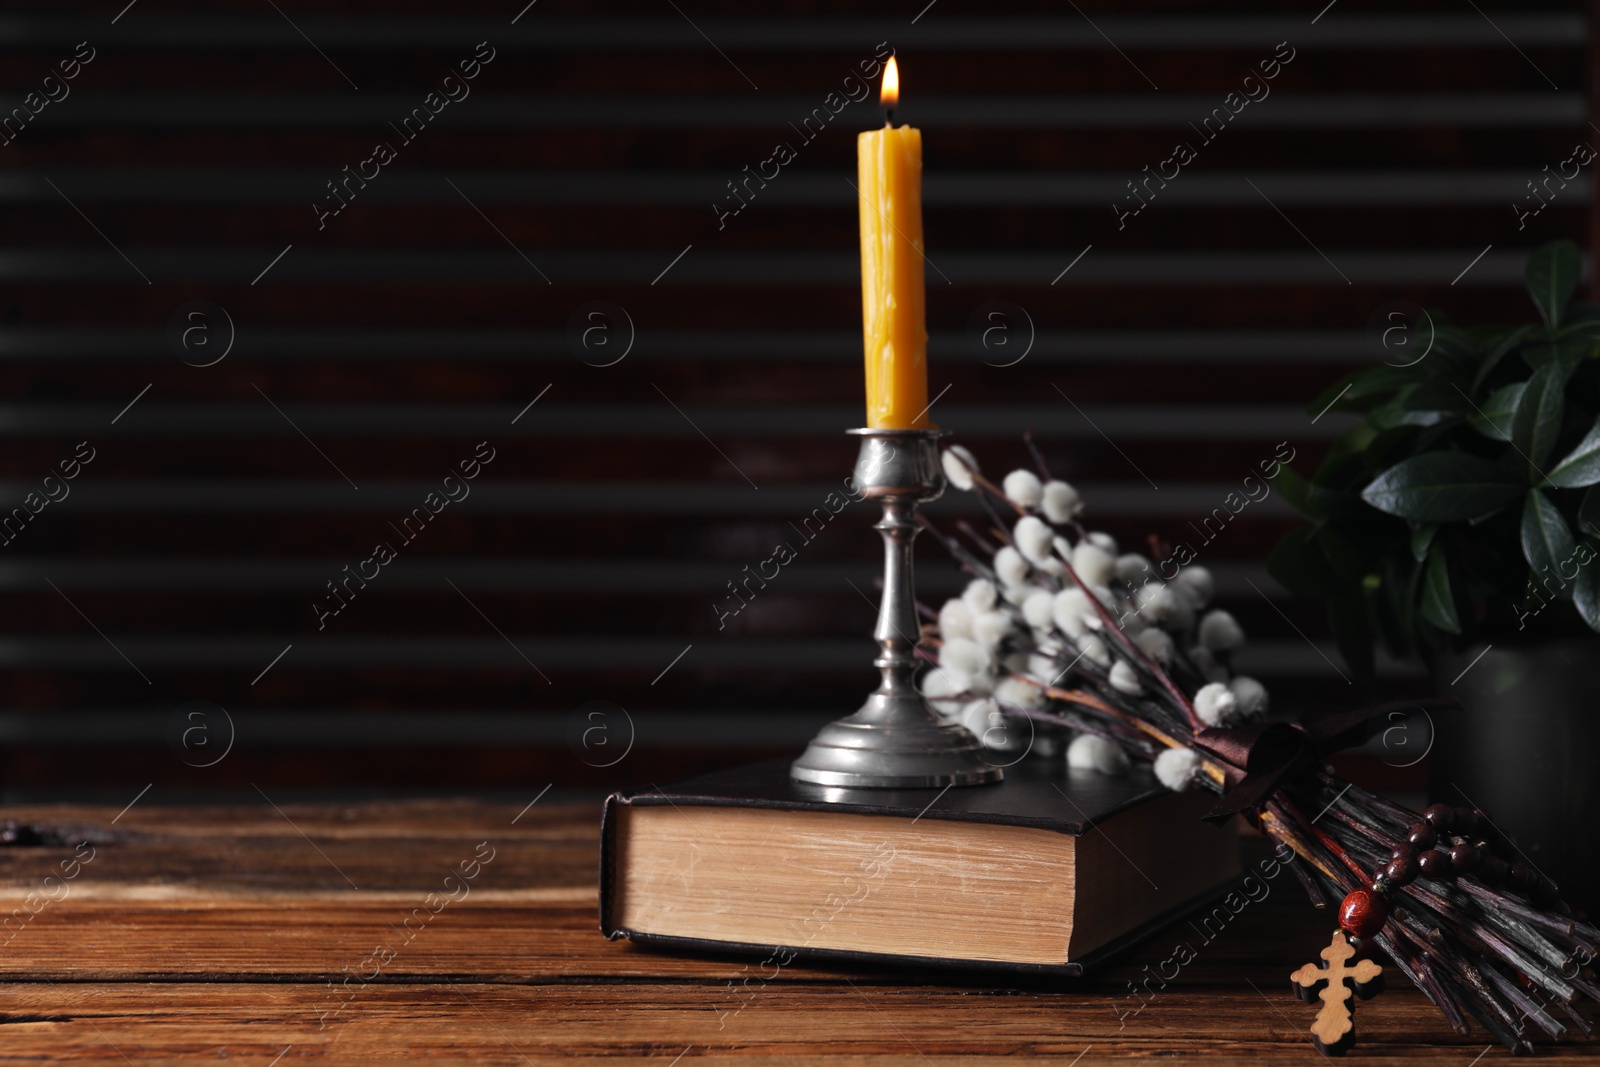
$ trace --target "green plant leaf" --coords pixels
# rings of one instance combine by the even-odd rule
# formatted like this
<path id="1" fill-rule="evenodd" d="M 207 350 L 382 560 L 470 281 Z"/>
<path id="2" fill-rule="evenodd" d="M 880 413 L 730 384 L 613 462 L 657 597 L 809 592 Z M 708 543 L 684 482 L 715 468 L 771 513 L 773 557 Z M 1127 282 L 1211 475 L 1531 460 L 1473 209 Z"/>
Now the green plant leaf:
<path id="1" fill-rule="evenodd" d="M 1451 634 L 1461 634 L 1461 627 L 1452 592 L 1445 555 L 1440 549 L 1428 554 L 1425 574 L 1421 591 L 1420 612 L 1422 618 L 1441 630 Z"/>
<path id="2" fill-rule="evenodd" d="M 1435 322 L 1433 334 L 1423 354 L 1416 357 L 1414 364 L 1434 378 L 1455 378 L 1464 376 L 1469 370 L 1478 366 L 1486 356 L 1485 340 L 1476 333 L 1438 322 L 1442 316 L 1436 312 L 1429 312 L 1427 317 Z"/>
<path id="3" fill-rule="evenodd" d="M 1438 451 L 1416 455 L 1384 471 L 1362 491 L 1362 498 L 1374 508 L 1393 515 L 1422 522 L 1460 521 L 1491 514 L 1520 496 L 1526 485 L 1512 470 L 1484 459 L 1461 452 Z"/>
<path id="4" fill-rule="evenodd" d="M 1405 409 L 1416 411 L 1431 411 L 1464 415 L 1472 409 L 1468 398 L 1457 386 L 1449 382 L 1438 381 L 1425 383 L 1407 393 L 1403 402 Z"/>
<path id="5" fill-rule="evenodd" d="M 1542 245 L 1531 254 L 1525 269 L 1525 281 L 1529 292 L 1547 326 L 1553 330 L 1560 326 L 1563 313 L 1578 284 L 1581 267 L 1581 258 L 1576 244 L 1569 240 L 1559 240 Z"/>
<path id="6" fill-rule="evenodd" d="M 1301 514 L 1309 518 L 1323 518 L 1311 496 L 1312 483 L 1289 466 L 1283 465 L 1280 469 L 1276 481 L 1278 490 L 1282 493 L 1287 503 Z"/>
<path id="7" fill-rule="evenodd" d="M 1579 444 L 1556 464 L 1548 473 L 1544 485 L 1562 488 L 1579 488 L 1600 483 L 1600 417 Z"/>
<path id="8" fill-rule="evenodd" d="M 1549 457 L 1561 428 L 1565 395 L 1565 376 L 1558 365 L 1551 364 L 1539 369 L 1528 382 L 1513 414 L 1512 427 L 1512 443 L 1528 466 L 1531 476 L 1542 476 L 1542 467 Z"/>
<path id="9" fill-rule="evenodd" d="M 1308 526 L 1293 530 L 1276 544 L 1269 553 L 1267 561 L 1268 572 L 1271 577 L 1294 595 L 1314 600 L 1325 600 L 1338 587 L 1337 579 L 1323 554 L 1311 540 L 1316 527 Z"/>
<path id="10" fill-rule="evenodd" d="M 1521 541 L 1524 555 L 1536 579 L 1543 575 L 1559 577 L 1563 565 L 1571 561 L 1576 548 L 1573 536 L 1558 508 L 1543 492 L 1535 489 L 1528 492 L 1521 522 Z M 1563 595 L 1571 595 L 1569 586 Z"/>
<path id="11" fill-rule="evenodd" d="M 1328 410 L 1366 411 L 1378 404 L 1390 399 L 1406 387 L 1416 385 L 1424 379 L 1420 371 L 1388 364 L 1353 372 L 1341 378 L 1319 394 L 1308 407 L 1307 412 L 1315 417 Z"/>
<path id="12" fill-rule="evenodd" d="M 1600 304 L 1587 301 L 1574 301 L 1568 308 L 1563 317 L 1564 323 L 1579 323 L 1600 321 Z"/>
<path id="13" fill-rule="evenodd" d="M 1588 536 L 1600 538 L 1600 486 L 1589 488 L 1581 501 L 1577 514 L 1577 523 L 1580 531 Z"/>
<path id="14" fill-rule="evenodd" d="M 1478 368 L 1473 381 L 1473 393 L 1479 392 L 1492 371 L 1508 352 L 1515 350 L 1535 333 L 1536 327 L 1532 325 L 1524 325 L 1512 331 L 1495 345 Z"/>
<path id="15" fill-rule="evenodd" d="M 1498 389 L 1483 403 L 1469 420 L 1472 426 L 1486 436 L 1498 441 L 1509 442 L 1512 438 L 1512 418 L 1526 386 L 1527 382 L 1515 382 Z"/>
<path id="16" fill-rule="evenodd" d="M 1438 424 L 1446 418 L 1444 413 L 1433 410 L 1413 410 L 1407 406 L 1410 397 L 1416 390 L 1416 386 L 1407 386 L 1394 396 L 1371 408 L 1367 413 L 1367 421 L 1379 431 L 1390 430 L 1399 427 L 1426 427 Z"/>
<path id="17" fill-rule="evenodd" d="M 1561 368 L 1563 381 L 1572 375 L 1573 371 L 1595 350 L 1595 340 L 1588 336 L 1571 336 L 1552 342 L 1529 344 L 1520 349 L 1521 356 L 1531 369 L 1537 370 L 1553 364 Z M 1593 329 L 1595 324 L 1588 324 L 1588 328 Z"/>
<path id="18" fill-rule="evenodd" d="M 1382 470 L 1419 451 L 1414 445 L 1419 434 L 1425 428 L 1403 424 L 1385 429 L 1376 434 L 1362 454 L 1368 478 Z"/>
<path id="19" fill-rule="evenodd" d="M 1600 631 L 1600 566 L 1593 562 L 1597 547 L 1593 541 L 1585 541 L 1585 548 L 1589 550 L 1589 562 L 1583 565 L 1573 586 L 1573 602 L 1579 614 L 1591 629 Z"/>
<path id="20" fill-rule="evenodd" d="M 1363 420 L 1350 429 L 1335 442 L 1311 479 L 1314 485 L 1335 490 L 1354 490 L 1365 484 L 1370 476 L 1366 471 L 1363 457 L 1366 448 L 1377 434 L 1377 430 Z"/>
<path id="21" fill-rule="evenodd" d="M 1346 586 L 1328 602 L 1328 615 L 1330 626 L 1342 657 L 1358 678 L 1369 679 L 1374 675 L 1375 661 L 1372 627 L 1365 592 L 1361 587 L 1350 588 Z"/>
<path id="22" fill-rule="evenodd" d="M 1333 523 L 1322 523 L 1314 530 L 1312 541 L 1320 549 L 1336 575 L 1346 584 L 1359 581 L 1370 572 L 1372 564 L 1370 554 L 1365 553 Z"/>
<path id="23" fill-rule="evenodd" d="M 1439 528 L 1437 524 L 1422 524 L 1413 527 L 1410 537 L 1410 546 L 1413 560 L 1421 564 L 1426 558 L 1429 549 Z"/>

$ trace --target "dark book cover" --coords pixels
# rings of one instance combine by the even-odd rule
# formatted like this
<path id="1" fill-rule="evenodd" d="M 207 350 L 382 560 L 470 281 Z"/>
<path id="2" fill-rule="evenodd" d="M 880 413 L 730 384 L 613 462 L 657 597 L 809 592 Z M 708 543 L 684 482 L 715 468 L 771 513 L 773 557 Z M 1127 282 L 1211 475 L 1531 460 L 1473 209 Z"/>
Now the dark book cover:
<path id="1" fill-rule="evenodd" d="M 618 916 L 618 814 L 626 807 L 667 806 L 690 810 L 708 807 L 883 816 L 1033 828 L 1076 837 L 1089 833 L 1114 816 L 1143 804 L 1159 805 L 1174 834 L 1204 837 L 1204 848 L 1217 850 L 1218 868 L 1238 877 L 1238 841 L 1235 827 L 1215 828 L 1200 821 L 1215 799 L 1204 793 L 1172 794 L 1142 766 L 1121 777 L 1066 769 L 1063 760 L 1025 760 L 1007 769 L 1005 781 L 992 785 L 935 789 L 848 789 L 797 782 L 789 777 L 789 760 L 776 760 L 712 773 L 665 786 L 654 786 L 615 793 L 606 800 L 602 820 L 600 926 L 608 939 L 626 938 L 645 945 L 705 952 L 766 953 L 785 948 L 801 957 L 869 961 L 876 964 L 916 965 L 1009 970 L 1075 975 L 1161 929 L 1222 889 L 1228 877 L 1213 879 L 1201 891 L 1078 959 L 1056 965 L 963 960 L 694 938 L 627 929 Z"/>

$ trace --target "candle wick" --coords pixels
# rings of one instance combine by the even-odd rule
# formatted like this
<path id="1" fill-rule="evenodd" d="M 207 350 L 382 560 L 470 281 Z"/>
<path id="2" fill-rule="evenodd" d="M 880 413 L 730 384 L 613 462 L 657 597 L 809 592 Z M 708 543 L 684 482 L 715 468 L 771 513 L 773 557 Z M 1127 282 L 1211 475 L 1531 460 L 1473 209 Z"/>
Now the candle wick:
<path id="1" fill-rule="evenodd" d="M 889 128 L 893 128 L 894 108 L 888 108 L 884 110 L 885 122 L 885 126 Z"/>

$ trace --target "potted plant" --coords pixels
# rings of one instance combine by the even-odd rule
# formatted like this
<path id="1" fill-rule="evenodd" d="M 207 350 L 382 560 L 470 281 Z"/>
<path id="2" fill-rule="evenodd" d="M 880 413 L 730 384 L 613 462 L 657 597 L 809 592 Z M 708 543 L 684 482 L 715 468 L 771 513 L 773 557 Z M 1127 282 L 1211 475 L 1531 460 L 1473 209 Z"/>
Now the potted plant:
<path id="1" fill-rule="evenodd" d="M 1365 369 L 1336 382 L 1311 408 L 1360 412 L 1364 420 L 1341 437 L 1309 481 L 1288 469 L 1279 480 L 1288 500 L 1309 520 L 1274 547 L 1268 569 L 1290 592 L 1324 602 L 1342 656 L 1358 673 L 1371 674 L 1376 643 L 1398 656 L 1425 661 L 1438 692 L 1463 698 L 1464 711 L 1436 724 L 1428 771 L 1434 797 L 1486 807 L 1517 837 L 1527 860 L 1582 900 L 1595 899 L 1595 789 L 1600 687 L 1600 490 L 1600 305 L 1572 301 L 1582 267 L 1575 244 L 1560 240 L 1535 250 L 1524 275 L 1539 321 L 1518 326 L 1455 326 L 1437 312 L 1426 313 L 1408 360 Z"/>

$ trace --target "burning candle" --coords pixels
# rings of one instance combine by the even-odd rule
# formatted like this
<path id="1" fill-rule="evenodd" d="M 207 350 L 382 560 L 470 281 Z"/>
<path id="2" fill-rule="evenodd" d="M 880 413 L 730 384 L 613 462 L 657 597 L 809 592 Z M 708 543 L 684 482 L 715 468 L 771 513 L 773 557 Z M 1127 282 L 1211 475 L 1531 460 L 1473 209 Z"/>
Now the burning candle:
<path id="1" fill-rule="evenodd" d="M 893 109 L 898 101 L 898 68 L 891 56 L 884 71 L 879 101 L 886 112 L 885 127 L 858 134 L 858 189 L 862 275 L 863 327 L 868 427 L 875 429 L 922 429 L 929 428 L 921 196 L 922 145 L 920 129 L 893 125 Z"/>

